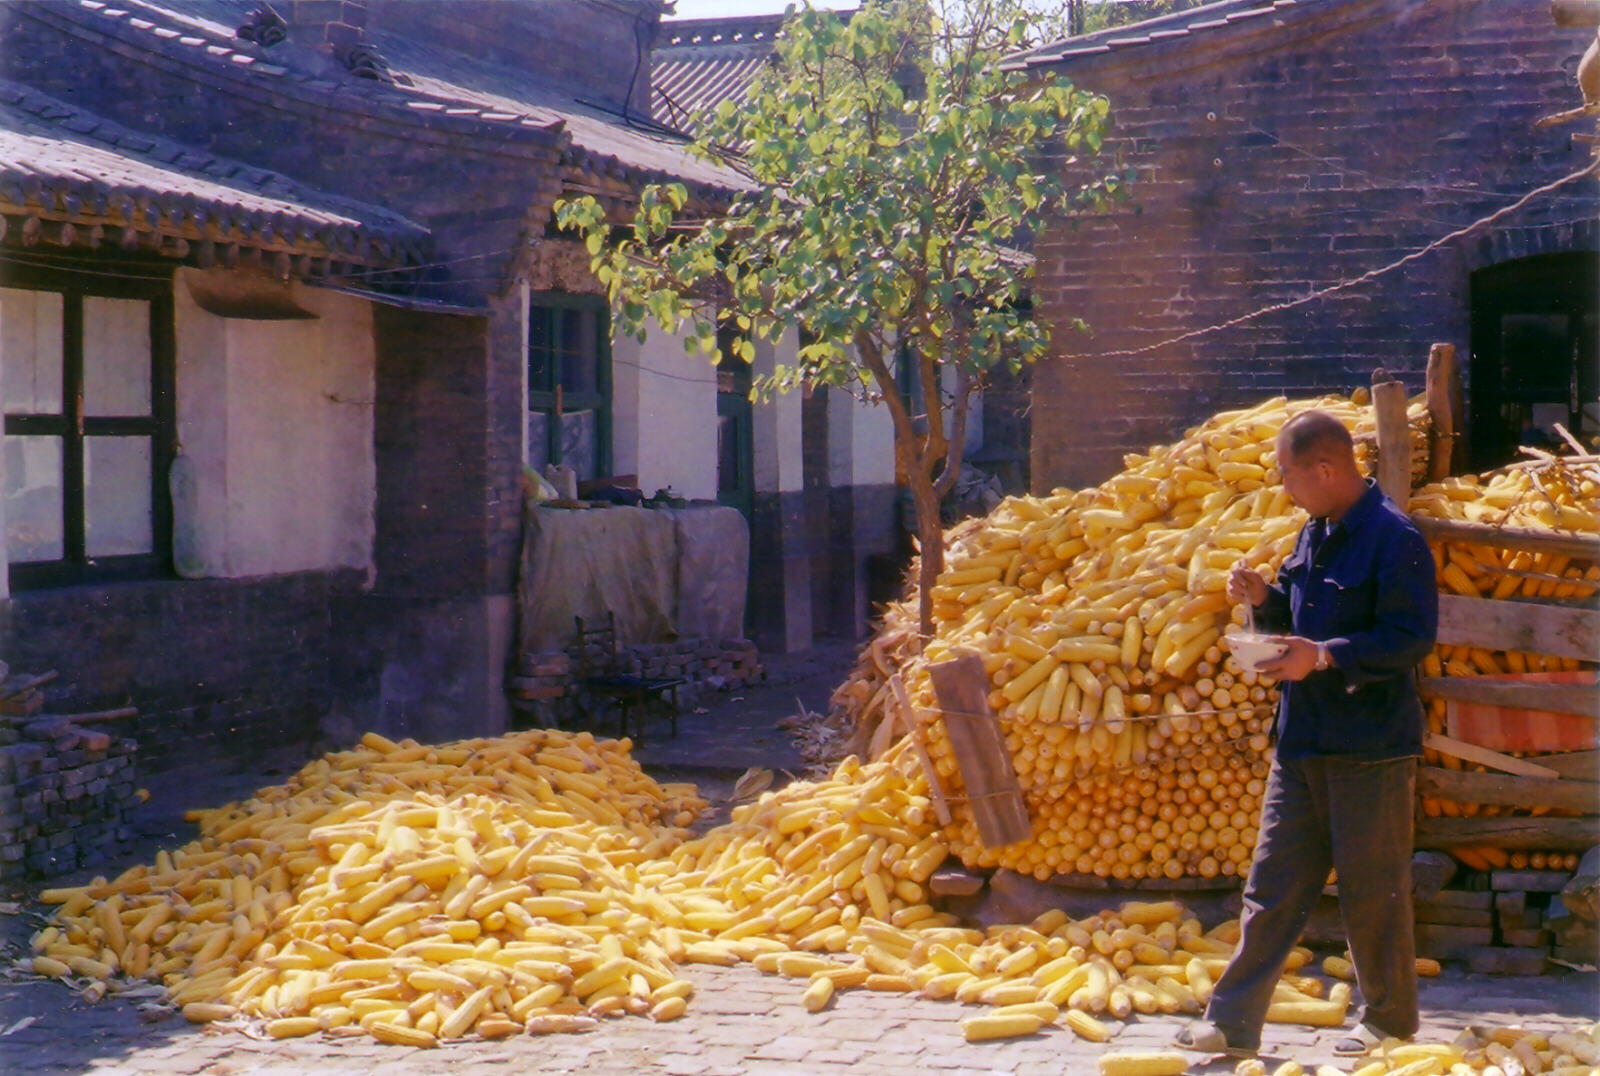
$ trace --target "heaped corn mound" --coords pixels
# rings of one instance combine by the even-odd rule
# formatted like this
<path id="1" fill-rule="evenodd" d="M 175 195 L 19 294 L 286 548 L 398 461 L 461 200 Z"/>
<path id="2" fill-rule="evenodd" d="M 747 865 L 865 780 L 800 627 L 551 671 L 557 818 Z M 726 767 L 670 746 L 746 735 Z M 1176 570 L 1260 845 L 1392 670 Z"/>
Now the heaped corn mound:
<path id="1" fill-rule="evenodd" d="M 1271 576 L 1290 550 L 1304 517 L 1281 488 L 1273 440 L 1290 414 L 1314 406 L 1330 411 L 1355 432 L 1362 457 L 1373 455 L 1374 417 L 1362 391 L 1355 399 L 1272 400 L 1252 409 L 1217 415 L 1175 444 L 1126 458 L 1126 469 L 1096 488 L 1007 500 L 986 519 L 951 531 L 946 566 L 935 591 L 936 638 L 914 654 L 914 596 L 891 613 L 855 673 L 834 697 L 863 731 L 876 727 L 891 704 L 887 678 L 898 668 L 921 719 L 936 708 L 927 668 L 964 646 L 980 653 L 991 676 L 992 696 L 1035 827 L 1035 838 L 997 851 L 982 847 L 969 811 L 960 810 L 950 838 L 953 848 L 969 866 L 1004 866 L 1042 878 L 1073 872 L 1132 879 L 1243 874 L 1252 854 L 1259 800 L 1270 760 L 1267 739 L 1277 692 L 1270 679 L 1242 669 L 1226 651 L 1223 632 L 1243 617 L 1223 595 L 1228 570 L 1241 559 Z M 929 747 L 945 789 L 959 796 L 959 772 L 939 721 L 928 722 Z M 1420 397 L 1410 404 L 1413 443 L 1426 443 L 1426 408 Z"/>
<path id="2" fill-rule="evenodd" d="M 974 1040 L 1032 1031 L 1061 1015 L 1078 1034 L 1105 1040 L 1113 1033 L 1095 1015 L 1197 1011 L 1237 938 L 1237 923 L 1207 933 L 1175 903 L 1133 904 L 1076 922 L 1055 911 L 1026 926 L 966 930 L 928 904 L 925 883 L 950 851 L 933 817 L 924 770 L 907 743 L 865 766 L 848 757 L 825 782 L 798 782 L 737 809 L 732 822 L 690 842 L 658 820 L 687 821 L 702 804 L 683 786 L 656 787 L 627 757 L 627 744 L 553 731 L 430 747 L 367 736 L 362 749 L 329 756 L 248 802 L 198 814 L 205 836 L 111 881 L 42 895 L 59 907 L 55 924 L 34 938 L 36 973 L 113 982 L 142 977 L 161 982 L 188 1019 L 257 1022 L 271 1037 L 366 1032 L 385 1042 L 425 1047 L 458 1037 L 585 1030 L 597 1017 L 647 1013 L 659 1021 L 683 1015 L 693 988 L 677 971 L 682 964 L 754 962 L 763 971 L 808 978 L 803 1001 L 815 1012 L 848 987 L 913 993 L 996 1007 L 965 1029 Z M 1349 988 L 1341 984 L 1324 1000 L 1321 982 L 1295 975 L 1310 953 L 1294 954 L 1270 1019 L 1317 1023 L 1342 1020 Z"/>
<path id="3" fill-rule="evenodd" d="M 256 1022 L 268 1036 L 367 1033 L 385 1042 L 422 1047 L 461 1037 L 584 1030 L 600 1016 L 647 1013 L 659 1021 L 683 1015 L 693 991 L 681 964 L 753 962 L 762 971 L 807 979 L 803 1004 L 817 1012 L 849 988 L 903 992 L 991 1007 L 962 1025 L 973 1042 L 1030 1033 L 1058 1020 L 1081 1037 L 1108 1042 L 1115 1029 L 1101 1018 L 1199 1012 L 1238 940 L 1237 921 L 1206 931 L 1177 902 L 1133 903 L 1076 921 L 1055 910 L 1026 925 L 965 929 L 927 903 L 926 880 L 950 851 L 933 817 L 925 773 L 908 743 L 865 765 L 848 757 L 825 782 L 798 782 L 737 809 L 732 822 L 692 841 L 652 820 L 686 821 L 701 804 L 682 786 L 655 787 L 627 757 L 627 743 L 537 732 L 432 748 L 367 736 L 363 750 L 329 756 L 244 804 L 198 814 L 207 836 L 111 882 L 43 894 L 59 907 L 56 924 L 34 938 L 37 973 L 111 981 L 142 976 L 161 982 L 189 1020 Z M 1350 988 L 1300 974 L 1311 953 L 1292 953 L 1267 1019 L 1334 1027 L 1346 1017 Z"/>
<path id="4" fill-rule="evenodd" d="M 866 749 L 894 703 L 889 677 L 900 671 L 945 789 L 960 798 L 960 776 L 936 709 L 927 667 L 963 647 L 980 653 L 991 678 L 990 706 L 998 714 L 1035 829 L 1034 839 L 996 851 L 982 847 L 969 811 L 959 810 L 951 847 L 971 866 L 1004 866 L 1042 878 L 1079 872 L 1130 880 L 1243 874 L 1251 858 L 1277 692 L 1271 680 L 1243 670 L 1228 653 L 1224 635 L 1243 620 L 1223 595 L 1228 571 L 1240 559 L 1272 577 L 1305 519 L 1282 490 L 1273 441 L 1289 415 L 1314 406 L 1334 413 L 1357 436 L 1357 455 L 1370 473 L 1375 459 L 1375 420 L 1363 389 L 1349 399 L 1272 400 L 1249 410 L 1219 414 L 1175 444 L 1126 458 L 1126 469 L 1093 489 L 1008 499 L 987 518 L 958 525 L 947 534 L 947 567 L 934 591 L 936 635 L 917 653 L 914 594 L 890 610 L 850 679 L 834 694 L 835 719 L 855 728 L 854 745 Z M 1529 529 L 1591 534 L 1600 529 L 1600 468 L 1547 455 L 1487 476 L 1454 478 L 1418 489 L 1410 507 L 1420 514 Z M 1553 554 L 1512 553 L 1464 544 L 1434 542 L 1441 590 L 1474 596 L 1580 600 L 1600 588 L 1600 565 Z M 1471 675 L 1580 669 L 1572 660 L 1442 645 L 1424 674 Z M 1420 396 L 1409 403 L 1414 483 L 1426 472 L 1427 409 Z M 1504 865 L 1510 858 L 1491 849 L 1465 850 L 1472 865 Z M 1471 814 L 1480 807 L 1428 800 L 1430 814 Z M 1432 702 L 1429 725 L 1442 732 L 1445 704 Z"/>
<path id="5" fill-rule="evenodd" d="M 428 747 L 367 734 L 360 749 L 319 758 L 286 783 L 239 804 L 194 814 L 203 836 L 111 881 L 42 895 L 60 905 L 55 925 L 34 938 L 36 972 L 104 979 L 116 974 L 160 980 L 192 1020 L 241 1015 L 264 1018 L 269 1034 L 284 1037 L 357 1024 L 381 1040 L 417 1045 L 476 1031 L 485 1036 L 523 1029 L 571 1030 L 577 1013 L 651 1012 L 661 1019 L 681 1012 L 689 990 L 654 937 L 663 899 L 640 881 L 639 868 L 676 848 L 703 803 L 689 786 L 657 786 L 628 755 L 628 743 L 549 730 Z"/>

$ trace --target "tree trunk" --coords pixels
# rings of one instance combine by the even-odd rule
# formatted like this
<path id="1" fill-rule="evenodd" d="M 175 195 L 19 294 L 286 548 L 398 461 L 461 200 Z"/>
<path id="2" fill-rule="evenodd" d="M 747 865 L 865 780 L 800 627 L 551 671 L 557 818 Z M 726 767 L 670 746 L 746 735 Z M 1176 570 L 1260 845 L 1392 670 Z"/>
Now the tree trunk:
<path id="1" fill-rule="evenodd" d="M 943 530 L 939 511 L 940 500 L 932 484 L 920 472 L 913 472 L 908 482 L 914 503 L 918 538 L 920 544 L 919 597 L 919 631 L 924 646 L 933 636 L 933 591 L 937 579 L 943 570 Z"/>

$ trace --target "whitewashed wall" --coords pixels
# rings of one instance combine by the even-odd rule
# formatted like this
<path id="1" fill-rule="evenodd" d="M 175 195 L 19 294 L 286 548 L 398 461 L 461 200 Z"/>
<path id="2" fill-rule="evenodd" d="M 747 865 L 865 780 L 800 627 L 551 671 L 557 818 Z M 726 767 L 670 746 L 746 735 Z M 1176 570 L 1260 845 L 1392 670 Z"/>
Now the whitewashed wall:
<path id="1" fill-rule="evenodd" d="M 617 333 L 613 341 L 613 470 L 618 475 L 635 474 L 645 497 L 668 485 L 683 498 L 715 499 L 717 492 L 717 373 L 711 357 L 684 351 L 684 334 L 666 334 L 654 328 L 643 343 Z"/>
<path id="2" fill-rule="evenodd" d="M 190 298 L 182 269 L 175 286 L 177 416 L 180 456 L 174 472 L 174 538 L 180 575 L 214 577 L 244 577 L 313 569 L 354 568 L 372 571 L 376 474 L 373 443 L 375 356 L 370 303 L 353 297 L 295 285 L 293 300 L 318 316 L 313 320 L 266 321 L 223 318 L 202 311 Z"/>
<path id="3" fill-rule="evenodd" d="M 796 389 L 766 401 L 757 403 L 753 406 L 753 467 L 754 487 L 757 492 L 787 492 L 803 490 L 802 391 Z M 770 375 L 776 365 L 792 366 L 797 363 L 798 334 L 790 329 L 775 343 L 763 339 L 756 341 L 753 374 L 758 378 Z"/>

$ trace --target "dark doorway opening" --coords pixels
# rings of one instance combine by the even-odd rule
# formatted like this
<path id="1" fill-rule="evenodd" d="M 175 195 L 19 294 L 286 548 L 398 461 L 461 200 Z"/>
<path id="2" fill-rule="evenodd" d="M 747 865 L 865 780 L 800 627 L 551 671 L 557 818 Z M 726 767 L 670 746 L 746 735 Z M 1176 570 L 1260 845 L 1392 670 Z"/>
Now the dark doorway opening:
<path id="1" fill-rule="evenodd" d="M 1522 458 L 1519 445 L 1554 450 L 1561 442 L 1553 426 L 1558 422 L 1592 449 L 1600 438 L 1600 277 L 1600 252 L 1586 251 L 1534 256 L 1496 265 L 1474 273 L 1471 280 L 1472 321 L 1468 433 L 1471 468 L 1482 471 Z"/>
<path id="2" fill-rule="evenodd" d="M 753 441 L 752 374 L 751 365 L 735 353 L 734 345 L 741 335 L 731 327 L 723 326 L 718 333 L 720 360 L 717 367 L 718 500 L 721 504 L 737 508 L 750 522 L 754 507 Z"/>

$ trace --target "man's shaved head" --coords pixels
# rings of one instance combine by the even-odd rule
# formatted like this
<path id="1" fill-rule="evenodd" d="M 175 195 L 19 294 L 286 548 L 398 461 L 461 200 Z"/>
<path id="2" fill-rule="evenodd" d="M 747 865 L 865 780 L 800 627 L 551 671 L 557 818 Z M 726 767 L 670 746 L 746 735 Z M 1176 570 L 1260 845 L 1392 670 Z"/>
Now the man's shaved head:
<path id="1" fill-rule="evenodd" d="M 1336 418 L 1327 412 L 1319 410 L 1307 410 L 1294 415 L 1281 428 L 1278 438 L 1279 457 L 1286 456 L 1294 463 L 1302 466 L 1326 461 L 1341 469 L 1347 467 L 1354 469 L 1354 442 L 1346 427 Z"/>

